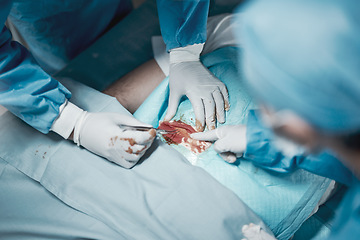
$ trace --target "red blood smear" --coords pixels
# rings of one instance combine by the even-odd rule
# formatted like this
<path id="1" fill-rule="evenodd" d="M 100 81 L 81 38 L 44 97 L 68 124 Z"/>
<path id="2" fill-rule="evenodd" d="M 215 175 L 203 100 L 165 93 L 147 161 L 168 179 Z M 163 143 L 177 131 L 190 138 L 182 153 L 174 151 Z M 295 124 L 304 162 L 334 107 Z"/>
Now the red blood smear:
<path id="1" fill-rule="evenodd" d="M 210 142 L 196 140 L 191 138 L 190 134 L 197 132 L 192 126 L 185 123 L 179 120 L 175 120 L 177 121 L 171 121 L 161 122 L 158 128 L 159 129 L 171 131 L 174 130 L 178 131 L 175 133 L 167 134 L 163 134 L 164 139 L 169 145 L 172 144 L 178 145 L 179 144 L 184 146 L 190 150 L 195 153 L 200 153 L 204 151 L 209 147 L 212 146 Z"/>

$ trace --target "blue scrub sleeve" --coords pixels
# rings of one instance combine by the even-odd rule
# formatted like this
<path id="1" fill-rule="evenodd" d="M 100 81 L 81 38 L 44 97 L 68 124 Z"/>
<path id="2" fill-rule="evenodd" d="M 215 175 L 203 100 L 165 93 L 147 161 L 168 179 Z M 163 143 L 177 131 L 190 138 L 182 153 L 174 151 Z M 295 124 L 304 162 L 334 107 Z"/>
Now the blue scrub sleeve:
<path id="1" fill-rule="evenodd" d="M 71 97 L 70 92 L 56 80 L 52 78 L 40 68 L 29 52 L 23 46 L 16 42 L 11 40 L 12 38 L 10 31 L 4 26 L 0 33 L 0 105 L 4 106 L 11 112 L 27 123 L 43 133 L 48 133 L 54 120 L 56 119 L 59 113 L 59 107 L 64 103 L 66 99 Z M 11 7 L 11 1 L 0 1 L 0 25 L 5 22 Z"/>
<path id="2" fill-rule="evenodd" d="M 328 152 L 323 152 L 318 155 L 309 155 L 305 156 L 301 155 L 290 156 L 282 154 L 271 142 L 274 134 L 271 130 L 262 125 L 260 120 L 254 110 L 251 110 L 248 116 L 247 131 L 247 148 L 244 154 L 244 158 L 251 161 L 256 165 L 262 168 L 278 172 L 288 173 L 300 168 L 321 176 L 327 177 L 344 184 L 349 185 L 353 182 L 353 176 L 350 170 L 343 165 L 338 159 Z"/>
<path id="3" fill-rule="evenodd" d="M 162 36 L 166 45 L 167 51 L 179 47 L 184 47 L 188 45 L 203 43 L 206 41 L 206 27 L 209 9 L 209 0 L 157 0 L 158 12 Z"/>

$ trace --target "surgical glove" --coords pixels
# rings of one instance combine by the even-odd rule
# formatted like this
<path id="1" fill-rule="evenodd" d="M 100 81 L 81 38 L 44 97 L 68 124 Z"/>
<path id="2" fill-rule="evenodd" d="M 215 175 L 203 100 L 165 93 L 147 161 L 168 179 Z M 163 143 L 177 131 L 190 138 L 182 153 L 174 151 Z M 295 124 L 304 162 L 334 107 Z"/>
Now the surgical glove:
<path id="1" fill-rule="evenodd" d="M 206 141 L 210 141 L 214 142 L 213 148 L 227 162 L 232 163 L 236 161 L 237 157 L 241 157 L 246 149 L 246 125 L 225 125 L 213 130 L 205 132 L 198 133 L 194 133 L 190 135 L 193 139 Z"/>
<path id="2" fill-rule="evenodd" d="M 242 232 L 246 238 L 241 239 L 243 240 L 277 240 L 274 237 L 261 228 L 261 226 L 251 223 L 248 225 L 244 225 L 242 228 Z"/>
<path id="3" fill-rule="evenodd" d="M 84 111 L 68 101 L 59 116 L 53 124 L 51 130 L 59 134 L 67 139 L 73 130 L 73 141 L 77 144 L 82 146 L 88 150 L 113 162 L 125 168 L 130 168 L 134 166 L 144 154 L 146 150 L 150 147 L 156 135 L 155 130 L 143 131 L 122 130 L 121 125 L 140 126 L 146 126 L 151 127 L 151 125 L 145 124 L 139 121 L 130 115 L 114 113 L 91 113 Z"/>
<path id="4" fill-rule="evenodd" d="M 164 121 L 168 121 L 172 119 L 176 113 L 180 100 L 183 95 L 186 95 L 190 101 L 193 107 L 196 120 L 194 125 L 199 132 L 204 130 L 205 121 L 209 130 L 215 129 L 215 122 L 216 120 L 221 123 L 225 123 L 225 110 L 229 110 L 228 92 L 224 83 L 223 83 L 218 79 L 200 62 L 199 57 L 203 47 L 203 44 L 196 44 L 184 47 L 172 49 L 170 52 L 170 61 L 169 84 L 170 92 L 168 108 Z"/>

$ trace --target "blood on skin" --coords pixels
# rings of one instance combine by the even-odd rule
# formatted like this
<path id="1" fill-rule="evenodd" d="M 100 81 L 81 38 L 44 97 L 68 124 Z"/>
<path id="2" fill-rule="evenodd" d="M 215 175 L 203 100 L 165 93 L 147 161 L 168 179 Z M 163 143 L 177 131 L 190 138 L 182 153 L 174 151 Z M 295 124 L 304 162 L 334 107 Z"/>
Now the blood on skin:
<path id="1" fill-rule="evenodd" d="M 192 126 L 185 123 L 179 120 L 174 120 L 176 121 L 167 121 L 161 122 L 158 128 L 159 129 L 171 131 L 172 130 L 176 130 L 177 132 L 176 133 L 166 134 L 162 134 L 162 135 L 164 139 L 169 145 L 173 144 L 178 145 L 178 144 L 182 145 L 190 150 L 195 153 L 201 153 L 211 146 L 210 142 L 196 140 L 191 138 L 190 134 L 197 132 Z"/>

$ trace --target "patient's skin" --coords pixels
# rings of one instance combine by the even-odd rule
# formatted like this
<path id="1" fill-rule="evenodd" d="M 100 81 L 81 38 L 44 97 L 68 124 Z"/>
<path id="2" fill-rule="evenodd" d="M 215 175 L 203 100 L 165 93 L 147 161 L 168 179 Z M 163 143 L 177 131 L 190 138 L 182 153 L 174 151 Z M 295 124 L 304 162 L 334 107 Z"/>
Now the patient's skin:
<path id="1" fill-rule="evenodd" d="M 102 92 L 114 97 L 126 108 L 129 112 L 134 113 L 138 108 L 150 94 L 162 81 L 166 77 L 162 71 L 154 59 L 153 59 L 141 65 L 118 80 L 112 84 Z"/>

